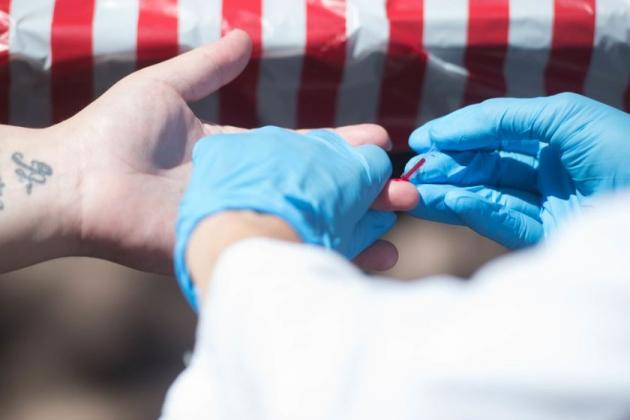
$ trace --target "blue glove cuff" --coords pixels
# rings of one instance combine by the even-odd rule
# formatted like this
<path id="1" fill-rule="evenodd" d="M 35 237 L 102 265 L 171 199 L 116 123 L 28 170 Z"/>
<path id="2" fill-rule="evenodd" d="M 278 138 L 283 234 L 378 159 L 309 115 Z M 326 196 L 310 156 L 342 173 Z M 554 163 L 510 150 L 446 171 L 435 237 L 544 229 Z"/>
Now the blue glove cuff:
<path id="1" fill-rule="evenodd" d="M 186 257 L 188 241 L 198 224 L 211 215 L 225 211 L 234 210 L 253 211 L 277 216 L 287 222 L 297 233 L 305 243 L 321 245 L 330 248 L 333 241 L 328 234 L 319 234 L 308 227 L 312 225 L 304 220 L 308 217 L 308 212 L 301 213 L 305 209 L 299 210 L 285 199 L 275 200 L 270 197 L 259 196 L 255 197 L 249 196 L 240 196 L 216 198 L 213 203 L 221 203 L 221 207 L 209 206 L 203 211 L 196 210 L 196 218 L 180 218 L 177 227 L 178 234 L 174 252 L 175 271 L 178 283 L 183 294 L 194 311 L 198 313 L 198 294 L 186 263 Z M 180 214 L 186 214 L 186 212 L 180 210 Z M 183 205 L 188 202 L 184 200 Z"/>

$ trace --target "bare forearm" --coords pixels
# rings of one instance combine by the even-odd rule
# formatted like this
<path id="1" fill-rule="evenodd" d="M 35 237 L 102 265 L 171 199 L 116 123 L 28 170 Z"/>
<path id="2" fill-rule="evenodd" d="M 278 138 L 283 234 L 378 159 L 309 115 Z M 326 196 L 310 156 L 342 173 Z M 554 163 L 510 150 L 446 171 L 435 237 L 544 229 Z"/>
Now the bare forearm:
<path id="1" fill-rule="evenodd" d="M 76 192 L 80 180 L 76 153 L 69 150 L 61 140 L 50 136 L 51 130 L 34 130 L 0 125 L 0 271 L 5 272 L 45 260 L 78 253 L 79 217 L 80 205 Z"/>

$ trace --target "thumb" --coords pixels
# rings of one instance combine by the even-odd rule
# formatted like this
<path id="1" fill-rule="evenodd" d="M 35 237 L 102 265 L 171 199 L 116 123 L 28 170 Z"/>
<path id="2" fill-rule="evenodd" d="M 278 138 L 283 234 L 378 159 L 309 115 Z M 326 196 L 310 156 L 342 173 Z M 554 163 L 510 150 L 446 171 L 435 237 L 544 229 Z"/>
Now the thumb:
<path id="1" fill-rule="evenodd" d="M 464 191 L 456 193 L 450 192 L 446 194 L 444 201 L 445 205 L 460 218 L 461 222 L 479 234 L 493 240 L 510 249 L 516 249 L 535 244 L 544 236 L 543 228 L 540 222 L 526 215 L 496 203 L 491 202 L 473 193 Z"/>
<path id="2" fill-rule="evenodd" d="M 392 164 L 386 152 L 381 148 L 372 144 L 364 144 L 353 149 L 357 155 L 361 158 L 362 162 L 367 174 L 367 184 L 364 186 L 365 190 L 361 198 L 371 206 L 383 189 L 386 183 L 389 179 L 392 173 Z"/>
<path id="3" fill-rule="evenodd" d="M 138 72 L 136 77 L 159 81 L 167 84 L 180 94 L 185 101 L 191 102 L 199 100 L 211 94 L 237 77 L 245 68 L 251 55 L 252 43 L 247 33 L 241 30 L 234 30 L 215 43 L 208 44 L 161 63 L 146 68 Z"/>

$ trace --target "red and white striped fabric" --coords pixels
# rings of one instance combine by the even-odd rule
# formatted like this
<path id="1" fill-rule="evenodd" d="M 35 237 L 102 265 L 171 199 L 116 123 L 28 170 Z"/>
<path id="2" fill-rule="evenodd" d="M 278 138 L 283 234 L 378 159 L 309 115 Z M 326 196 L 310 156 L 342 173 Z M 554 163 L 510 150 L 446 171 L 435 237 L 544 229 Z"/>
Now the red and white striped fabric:
<path id="1" fill-rule="evenodd" d="M 411 130 L 419 124 L 470 103 L 497 96 L 539 96 L 567 90 L 582 93 L 622 109 L 630 110 L 630 0 L 215 0 L 0 0 L 0 122 L 28 126 L 45 126 L 68 117 L 130 72 L 207 42 L 211 42 L 233 28 L 246 29 L 255 41 L 253 61 L 236 82 L 193 107 L 202 117 L 221 123 L 250 127 L 268 124 L 295 127 L 329 126 L 374 121 L 387 126 L 401 151 Z"/>

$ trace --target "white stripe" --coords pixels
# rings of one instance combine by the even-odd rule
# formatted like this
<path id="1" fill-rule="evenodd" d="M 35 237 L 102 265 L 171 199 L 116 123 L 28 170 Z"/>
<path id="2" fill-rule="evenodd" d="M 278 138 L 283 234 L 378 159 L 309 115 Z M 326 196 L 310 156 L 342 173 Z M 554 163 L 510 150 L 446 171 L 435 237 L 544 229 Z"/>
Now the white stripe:
<path id="1" fill-rule="evenodd" d="M 297 121 L 298 98 L 306 39 L 306 2 L 302 1 L 270 0 L 263 0 L 262 5 L 262 58 L 258 87 L 257 100 L 258 116 L 262 124 L 271 124 L 295 129 Z"/>
<path id="2" fill-rule="evenodd" d="M 94 82 L 94 97 L 97 97 L 119 80 L 131 73 L 135 70 L 136 57 L 137 29 L 139 6 L 138 0 L 96 0 L 93 28 Z"/>
<path id="3" fill-rule="evenodd" d="M 222 13 L 222 0 L 179 0 L 178 4 L 179 10 L 179 22 L 178 26 L 180 51 L 184 52 L 208 43 L 215 42 L 220 39 L 221 35 Z M 219 95 L 213 94 L 206 98 L 191 105 L 197 116 L 207 121 L 213 122 L 218 120 L 219 99 Z"/>
<path id="4" fill-rule="evenodd" d="M 597 0 L 596 5 L 596 22 L 594 48 L 590 67 L 585 84 L 584 93 L 588 96 L 619 108 L 623 109 L 623 96 L 630 77 L 630 1 L 608 0 Z"/>
<path id="5" fill-rule="evenodd" d="M 51 56 L 50 37 L 54 4 L 54 0 L 29 0 L 25 1 L 12 1 L 10 15 L 12 24 L 10 32 L 9 47 L 11 56 L 10 75 L 11 80 L 10 95 L 9 119 L 11 124 L 16 125 L 35 127 L 44 127 L 50 125 L 52 120 L 51 111 L 51 99 L 49 71 L 51 66 Z"/>
<path id="6" fill-rule="evenodd" d="M 468 6 L 467 0 L 451 0 L 448 7 L 445 7 L 443 0 L 424 0 L 424 46 L 428 55 L 428 61 L 417 122 L 419 124 L 446 114 L 460 107 L 467 80 L 467 72 L 463 64 L 465 49 L 467 41 Z"/>
<path id="7" fill-rule="evenodd" d="M 510 0 L 510 10 L 509 43 L 504 70 L 505 74 L 507 91 L 506 96 L 517 97 L 528 97 L 545 95 L 545 69 L 547 65 L 552 41 L 553 23 L 553 1 Z"/>
<path id="8" fill-rule="evenodd" d="M 387 52 L 389 33 L 389 23 L 387 16 L 385 0 L 348 0 L 346 16 L 346 32 L 347 44 L 346 63 L 343 78 L 340 87 L 337 106 L 336 125 L 345 125 L 357 123 L 377 121 L 378 115 L 378 109 L 384 62 Z"/>

